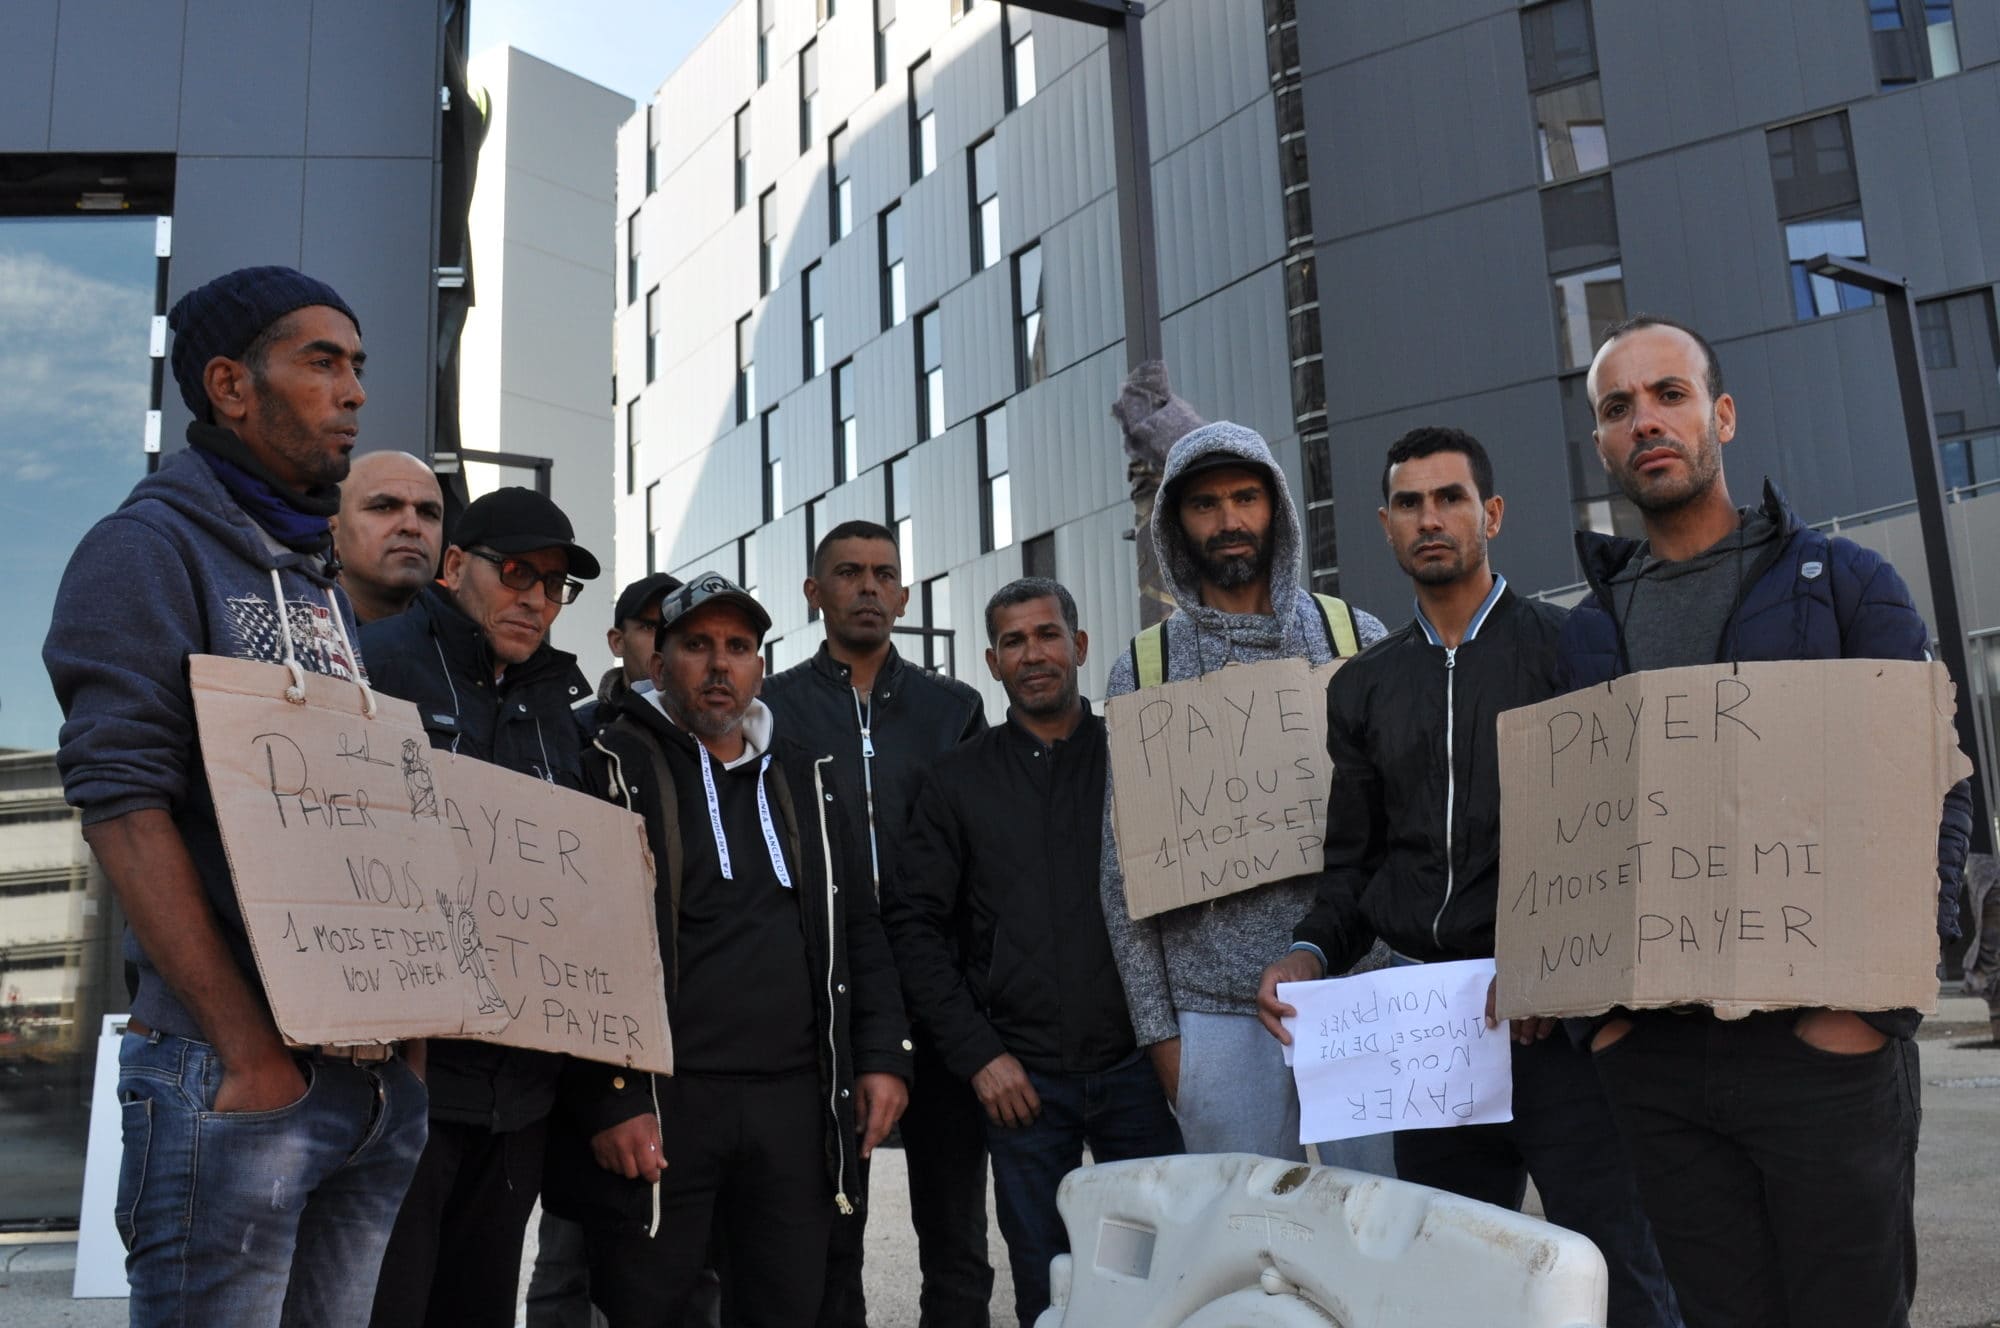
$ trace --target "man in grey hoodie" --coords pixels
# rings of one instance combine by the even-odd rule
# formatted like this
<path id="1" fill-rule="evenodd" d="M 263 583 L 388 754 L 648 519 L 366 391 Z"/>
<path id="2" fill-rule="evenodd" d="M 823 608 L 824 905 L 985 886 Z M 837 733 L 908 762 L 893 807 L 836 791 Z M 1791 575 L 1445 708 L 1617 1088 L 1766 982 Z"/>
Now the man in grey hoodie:
<path id="1" fill-rule="evenodd" d="M 1100 894 L 1137 1041 L 1147 1048 L 1181 1125 L 1189 1153 L 1244 1151 L 1281 1158 L 1302 1158 L 1297 1099 L 1281 1050 L 1257 1021 L 1257 991 L 1262 968 L 1290 948 L 1294 923 L 1312 907 L 1320 877 L 1302 876 L 1144 919 L 1131 919 L 1111 818 L 1112 790 L 1107 786 Z M 1236 423 L 1216 422 L 1191 431 L 1171 447 L 1151 523 L 1161 571 L 1178 607 L 1166 622 L 1164 682 L 1194 678 L 1225 665 L 1293 657 L 1324 665 L 1335 656 L 1334 634 L 1320 603 L 1300 585 L 1302 532 L 1285 478 L 1262 436 Z M 1340 1163 L 1389 1173 L 1392 1165 L 1380 1140 L 1338 1154 Z M 1124 651 L 1113 665 L 1106 687 L 1107 700 L 1136 690 L 1135 651 Z M 1378 619 L 1355 610 L 1353 635 L 1364 648 L 1387 634 Z"/>

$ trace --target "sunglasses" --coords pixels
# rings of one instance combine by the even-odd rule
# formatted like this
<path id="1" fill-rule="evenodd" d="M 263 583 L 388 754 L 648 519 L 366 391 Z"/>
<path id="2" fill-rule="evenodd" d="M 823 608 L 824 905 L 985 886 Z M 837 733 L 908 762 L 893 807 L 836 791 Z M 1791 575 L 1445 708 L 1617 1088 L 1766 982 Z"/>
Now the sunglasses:
<path id="1" fill-rule="evenodd" d="M 518 592 L 527 592 L 539 584 L 551 601 L 561 605 L 573 603 L 584 588 L 581 581 L 569 577 L 563 572 L 543 573 L 528 561 L 475 548 L 466 551 L 472 555 L 494 565 L 501 585 Z"/>

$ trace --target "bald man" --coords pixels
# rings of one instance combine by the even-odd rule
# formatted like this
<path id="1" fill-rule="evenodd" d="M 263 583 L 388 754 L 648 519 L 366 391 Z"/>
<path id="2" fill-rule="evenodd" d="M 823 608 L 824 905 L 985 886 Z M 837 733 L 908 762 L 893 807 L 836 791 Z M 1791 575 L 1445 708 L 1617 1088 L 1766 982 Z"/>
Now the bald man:
<path id="1" fill-rule="evenodd" d="M 374 451 L 354 458 L 348 477 L 340 486 L 340 509 L 330 520 L 334 549 L 340 564 L 339 580 L 362 624 L 394 616 L 408 607 L 421 587 L 435 578 L 442 546 L 443 503 L 439 483 L 427 464 L 413 455 L 395 451 Z"/>

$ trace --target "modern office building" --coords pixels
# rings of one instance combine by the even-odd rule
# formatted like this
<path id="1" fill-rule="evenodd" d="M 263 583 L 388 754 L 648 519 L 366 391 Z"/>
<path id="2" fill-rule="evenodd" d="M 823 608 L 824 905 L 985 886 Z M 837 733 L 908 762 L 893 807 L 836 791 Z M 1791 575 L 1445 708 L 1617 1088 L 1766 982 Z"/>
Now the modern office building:
<path id="1" fill-rule="evenodd" d="M 1467 426 L 1492 446 L 1510 508 L 1497 562 L 1523 590 L 1576 582 L 1570 529 L 1632 526 L 1593 456 L 1580 376 L 1598 332 L 1628 311 L 1657 310 L 1700 325 L 1719 345 L 1741 411 L 1729 467 L 1743 501 L 1769 473 L 1809 522 L 1875 512 L 1914 495 L 1883 311 L 1800 265 L 1829 250 L 1907 275 L 1919 298 L 1932 401 L 1950 483 L 2000 479 L 2000 390 L 1995 381 L 1994 287 L 2000 273 L 2000 10 L 1975 0 L 1797 0 L 1703 7 L 1478 0 L 1423 5 L 1157 0 L 1144 18 L 1164 343 L 1175 388 L 1206 416 L 1241 419 L 1274 440 L 1308 520 L 1312 580 L 1396 620 L 1408 594 L 1376 530 L 1381 449 L 1418 421 Z M 1075 589 L 1098 645 L 1085 680 L 1091 691 L 1137 620 L 1123 457 L 1109 409 L 1125 371 L 1107 50 L 1092 30 L 986 0 L 741 0 L 618 136 L 618 570 L 717 568 L 754 584 L 775 613 L 775 664 L 801 659 L 819 639 L 797 589 L 814 536 L 853 516 L 888 522 L 903 536 L 913 625 L 953 632 L 907 643 L 1000 699 L 976 661 L 984 596 L 1021 571 L 1052 571 Z M 1904 545 L 1894 520 L 1860 537 Z M 1971 627 L 2000 617 L 1968 603 Z"/>

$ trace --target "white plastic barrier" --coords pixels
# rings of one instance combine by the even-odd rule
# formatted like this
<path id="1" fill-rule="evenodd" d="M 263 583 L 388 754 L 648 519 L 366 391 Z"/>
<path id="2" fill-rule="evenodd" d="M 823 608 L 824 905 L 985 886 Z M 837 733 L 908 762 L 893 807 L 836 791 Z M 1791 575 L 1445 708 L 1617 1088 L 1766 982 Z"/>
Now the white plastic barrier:
<path id="1" fill-rule="evenodd" d="M 1052 1304 L 1035 1328 L 1501 1328 L 1601 1328 L 1605 1321 L 1609 1277 L 1602 1256 L 1587 1238 L 1530 1217 L 1425 1187 L 1331 1167 L 1315 1167 L 1241 1154 L 1149 1159 L 1082 1167 L 1063 1180 L 1058 1201 L 1073 1251 L 1052 1261 Z"/>

